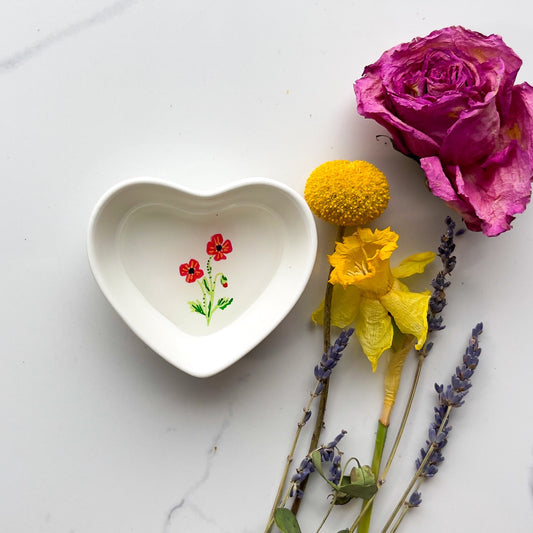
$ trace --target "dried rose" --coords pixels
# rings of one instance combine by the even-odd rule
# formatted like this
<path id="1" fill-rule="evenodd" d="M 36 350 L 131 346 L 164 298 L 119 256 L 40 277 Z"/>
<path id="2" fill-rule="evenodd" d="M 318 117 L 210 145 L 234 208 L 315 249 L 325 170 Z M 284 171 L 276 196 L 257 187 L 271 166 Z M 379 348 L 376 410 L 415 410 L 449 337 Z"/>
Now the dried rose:
<path id="1" fill-rule="evenodd" d="M 460 27 L 449 27 L 433 32 L 429 35 L 395 47 L 383 54 L 377 62 L 366 67 L 362 77 L 354 85 L 360 115 L 374 119 L 390 132 L 396 149 L 419 160 L 433 193 L 462 215 L 469 229 L 493 236 L 510 229 L 515 214 L 523 212 L 530 199 L 533 173 L 533 87 L 526 83 L 513 85 L 522 61 L 497 35 L 486 36 Z"/>

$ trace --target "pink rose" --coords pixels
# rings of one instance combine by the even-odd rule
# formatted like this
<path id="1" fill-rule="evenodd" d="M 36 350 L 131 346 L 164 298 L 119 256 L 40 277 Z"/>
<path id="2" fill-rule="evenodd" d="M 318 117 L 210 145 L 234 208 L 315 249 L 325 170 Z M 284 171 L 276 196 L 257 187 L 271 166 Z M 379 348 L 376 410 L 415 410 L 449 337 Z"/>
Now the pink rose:
<path id="1" fill-rule="evenodd" d="M 389 131 L 396 149 L 420 161 L 432 192 L 461 214 L 469 229 L 493 236 L 510 229 L 515 214 L 523 212 L 530 199 L 533 173 L 533 87 L 526 83 L 513 85 L 522 61 L 497 35 L 486 36 L 460 27 L 449 27 L 433 32 L 429 35 L 395 47 L 383 54 L 377 62 L 366 67 L 362 77 L 354 85 L 358 103 L 358 112 L 365 117 L 374 119 Z"/>

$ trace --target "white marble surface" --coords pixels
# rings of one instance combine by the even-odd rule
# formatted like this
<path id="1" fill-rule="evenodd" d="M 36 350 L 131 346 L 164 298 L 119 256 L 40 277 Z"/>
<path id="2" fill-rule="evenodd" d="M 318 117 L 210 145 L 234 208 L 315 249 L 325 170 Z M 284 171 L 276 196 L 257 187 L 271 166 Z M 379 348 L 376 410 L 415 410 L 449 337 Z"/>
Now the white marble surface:
<path id="1" fill-rule="evenodd" d="M 0 443 L 0 530 L 4 532 L 111 533 L 182 532 L 249 533 L 262 531 L 295 424 L 313 382 L 312 369 L 320 354 L 320 331 L 309 324 L 308 315 L 321 299 L 333 229 L 319 222 L 319 258 L 306 292 L 278 329 L 241 361 L 215 377 L 202 380 L 183 374 L 151 351 L 126 327 L 101 294 L 90 273 L 85 251 L 86 227 L 92 207 L 105 190 L 123 179 L 145 174 L 204 189 L 248 176 L 260 175 L 279 180 L 301 192 L 310 170 L 330 159 L 367 159 L 378 165 L 389 177 L 393 198 L 379 225 L 390 225 L 401 234 L 399 257 L 435 247 L 447 209 L 425 191 L 423 176 L 417 166 L 374 137 L 383 130 L 357 116 L 351 82 L 388 47 L 451 24 L 460 24 L 485 33 L 500 33 L 525 62 L 518 79 L 533 81 L 530 3 L 525 1 L 373 2 L 338 1 L 236 2 L 205 1 L 22 0 L 3 4 L 0 20 L 0 144 L 2 255 L 2 359 L 0 376 L 2 436 Z M 427 362 L 416 405 L 397 462 L 375 508 L 375 527 L 383 523 L 387 507 L 396 499 L 424 441 L 434 402 L 433 381 L 446 382 L 460 357 L 471 327 L 480 320 L 484 321 L 483 354 L 471 395 L 453 421 L 453 430 L 440 474 L 423 487 L 423 505 L 406 518 L 404 531 L 530 532 L 533 521 L 531 391 L 533 372 L 530 335 L 533 245 L 533 211 L 531 207 L 506 235 L 493 239 L 467 233 L 457 245 L 458 262 L 445 315 L 447 325 Z M 334 377 L 324 438 L 347 429 L 342 449 L 368 463 L 380 404 L 380 370 L 374 377 L 353 344 Z M 301 513 L 304 533 L 313 532 L 326 503 L 322 486 L 313 483 Z M 342 508 L 325 531 L 345 528 L 354 509 Z"/>

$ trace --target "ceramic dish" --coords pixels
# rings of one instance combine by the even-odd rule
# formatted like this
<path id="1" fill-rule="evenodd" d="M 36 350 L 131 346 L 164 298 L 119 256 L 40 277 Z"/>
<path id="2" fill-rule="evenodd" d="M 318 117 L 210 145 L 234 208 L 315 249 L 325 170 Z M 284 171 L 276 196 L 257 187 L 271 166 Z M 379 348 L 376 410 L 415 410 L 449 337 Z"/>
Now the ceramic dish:
<path id="1" fill-rule="evenodd" d="M 269 334 L 291 310 L 306 286 L 315 261 L 317 241 L 313 217 L 303 199 L 287 186 L 267 179 L 253 178 L 231 184 L 215 191 L 197 192 L 160 180 L 144 178 L 124 182 L 112 188 L 98 202 L 91 217 L 88 235 L 88 255 L 93 274 L 103 293 L 128 326 L 152 349 L 176 367 L 194 376 L 206 377 L 221 371 L 241 358 Z"/>

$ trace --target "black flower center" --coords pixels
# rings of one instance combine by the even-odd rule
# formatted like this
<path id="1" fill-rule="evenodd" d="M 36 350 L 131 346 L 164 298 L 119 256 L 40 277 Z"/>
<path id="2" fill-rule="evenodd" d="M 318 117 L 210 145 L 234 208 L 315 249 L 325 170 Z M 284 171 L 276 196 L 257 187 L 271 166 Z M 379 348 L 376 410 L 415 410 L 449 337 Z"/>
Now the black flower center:
<path id="1" fill-rule="evenodd" d="M 195 273 L 195 269 L 194 267 L 190 267 L 188 270 L 188 274 L 192 275 L 193 274 Z"/>

